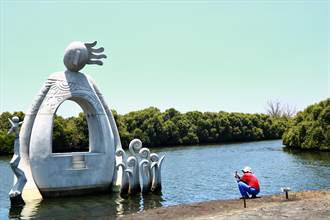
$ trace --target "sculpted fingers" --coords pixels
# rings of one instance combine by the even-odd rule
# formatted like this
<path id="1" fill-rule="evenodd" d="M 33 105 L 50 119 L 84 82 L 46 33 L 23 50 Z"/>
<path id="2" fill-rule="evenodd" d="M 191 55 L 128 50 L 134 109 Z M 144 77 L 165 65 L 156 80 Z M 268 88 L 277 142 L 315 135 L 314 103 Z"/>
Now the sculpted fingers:
<path id="1" fill-rule="evenodd" d="M 108 57 L 104 54 L 90 54 L 90 58 L 93 59 L 99 59 L 106 58 Z"/>
<path id="2" fill-rule="evenodd" d="M 88 51 L 88 59 L 87 64 L 90 64 L 103 65 L 103 62 L 100 60 L 108 57 L 104 54 L 101 53 L 104 52 L 104 48 L 103 47 L 97 48 L 92 48 L 96 46 L 97 42 L 97 41 L 92 42 L 94 43 L 85 43 L 85 45 Z"/>
<path id="3" fill-rule="evenodd" d="M 90 60 L 86 63 L 89 64 L 94 64 L 99 65 L 103 65 L 103 62 L 100 60 Z"/>
<path id="4" fill-rule="evenodd" d="M 88 49 L 94 47 L 97 43 L 97 41 L 92 42 L 94 43 L 85 43 L 85 45 Z"/>
<path id="5" fill-rule="evenodd" d="M 91 48 L 91 52 L 94 53 L 101 53 L 105 50 L 103 49 L 105 48 L 101 47 L 96 49 L 95 48 Z"/>

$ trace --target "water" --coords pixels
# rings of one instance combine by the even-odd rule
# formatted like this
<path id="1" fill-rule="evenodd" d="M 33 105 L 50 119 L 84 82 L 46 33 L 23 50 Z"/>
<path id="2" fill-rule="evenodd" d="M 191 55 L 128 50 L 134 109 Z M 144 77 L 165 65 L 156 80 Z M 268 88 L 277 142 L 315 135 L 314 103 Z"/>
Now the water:
<path id="1" fill-rule="evenodd" d="M 109 195 L 97 195 L 89 196 L 38 200 L 28 203 L 21 209 L 10 209 L 10 203 L 8 197 L 8 193 L 12 184 L 12 175 L 9 165 L 10 157 L 0 157 L 0 219 L 24 219 L 35 218 L 58 219 L 89 219 L 105 216 L 109 219 L 125 214 L 138 212 L 150 208 L 212 200 L 238 198 L 239 195 L 234 177 L 235 170 L 240 170 L 247 165 L 251 167 L 260 180 L 261 184 L 261 196 L 279 193 L 282 186 L 289 186 L 294 191 L 298 191 L 314 189 L 330 189 L 330 152 L 318 153 L 311 153 L 295 151 L 284 151 L 280 140 L 217 145 L 211 145 L 188 147 L 176 147 L 151 150 L 161 155 L 166 154 L 162 172 L 163 190 L 161 195 L 153 195 L 122 198 L 116 193 Z"/>

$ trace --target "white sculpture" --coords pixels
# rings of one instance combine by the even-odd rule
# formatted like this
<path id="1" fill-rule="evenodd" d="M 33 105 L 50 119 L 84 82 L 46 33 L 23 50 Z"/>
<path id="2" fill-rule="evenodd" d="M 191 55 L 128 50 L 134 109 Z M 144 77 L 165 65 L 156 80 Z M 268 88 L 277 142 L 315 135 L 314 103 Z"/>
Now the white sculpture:
<path id="1" fill-rule="evenodd" d="M 165 155 L 163 156 L 159 159 L 159 158 L 158 154 L 154 153 L 153 152 L 150 156 L 150 158 L 152 162 L 151 167 L 153 175 L 152 173 L 153 180 L 152 178 L 152 185 L 151 190 L 154 192 L 160 192 L 162 188 L 161 181 L 161 169 L 163 161 L 165 157 Z"/>
<path id="2" fill-rule="evenodd" d="M 12 203 L 19 203 L 24 204 L 24 202 L 21 195 L 24 187 L 27 181 L 24 173 L 18 166 L 21 159 L 20 154 L 19 132 L 19 127 L 22 123 L 23 122 L 19 122 L 19 117 L 15 116 L 11 119 L 7 119 L 10 121 L 11 127 L 9 131 L 8 130 L 8 134 L 15 133 L 14 148 L 14 154 L 10 162 L 11 169 L 13 170 L 15 177 L 14 184 L 12 188 L 9 193 L 9 197 L 10 197 Z"/>
<path id="3" fill-rule="evenodd" d="M 125 170 L 127 173 L 129 177 L 129 194 L 135 194 L 141 192 L 140 184 L 139 180 L 139 176 L 138 161 L 135 156 L 129 156 L 127 162 L 127 169 Z"/>
<path id="4" fill-rule="evenodd" d="M 130 194 L 143 193 L 147 193 L 151 191 L 157 192 L 161 192 L 161 168 L 163 160 L 165 156 L 161 156 L 160 160 L 158 155 L 154 153 L 150 155 L 150 150 L 147 148 L 142 148 L 142 143 L 139 139 L 135 139 L 130 142 L 129 146 L 129 150 L 132 155 L 126 160 L 126 153 L 121 149 L 116 151 L 116 156 L 121 157 L 123 162 L 117 164 L 118 169 L 126 167 L 125 173 L 126 172 L 128 176 L 128 183 L 129 187 L 128 192 Z M 123 195 L 126 193 L 126 179 L 127 177 L 124 173 L 120 179 L 123 179 L 120 191 Z"/>
<path id="5" fill-rule="evenodd" d="M 141 148 L 139 152 L 139 155 L 142 160 L 140 161 L 139 166 L 140 174 L 142 182 L 141 187 L 142 185 L 142 192 L 145 193 L 149 192 L 151 189 L 152 180 L 151 171 L 150 152 L 151 151 L 147 148 Z"/>
<path id="6" fill-rule="evenodd" d="M 117 163 L 116 167 L 119 174 L 120 173 L 121 173 L 121 177 L 120 194 L 127 194 L 129 190 L 129 184 L 128 173 L 126 172 L 125 171 L 127 167 L 127 157 L 125 151 L 122 149 L 117 149 L 116 151 L 116 155 L 117 157 L 121 157 L 122 161 L 122 162 Z M 118 175 L 117 177 L 119 177 Z"/>
<path id="7" fill-rule="evenodd" d="M 128 173 L 130 177 L 129 180 L 133 180 L 129 182 L 131 188 L 134 190 L 129 190 L 131 194 L 132 193 L 140 192 L 142 190 L 137 190 L 137 188 L 140 188 L 139 171 L 139 157 L 138 153 L 141 148 L 142 148 L 142 144 L 141 140 L 137 139 L 134 139 L 130 142 L 129 147 L 129 152 L 130 152 L 132 156 L 128 158 L 127 163 L 127 168 L 128 172 L 129 170 L 133 171 Z M 135 159 L 134 161 L 132 158 L 133 156 Z M 130 160 L 130 164 L 129 162 Z"/>
<path id="8" fill-rule="evenodd" d="M 147 148 L 141 148 L 139 151 L 139 156 L 143 159 L 149 160 L 150 158 L 150 150 Z"/>
<path id="9" fill-rule="evenodd" d="M 129 147 L 129 151 L 132 155 L 133 156 L 138 157 L 138 153 L 141 148 L 142 148 L 142 144 L 141 140 L 137 139 L 134 139 L 130 142 Z"/>
<path id="10" fill-rule="evenodd" d="M 86 64 L 92 64 L 103 65 L 101 58 L 107 58 L 102 54 L 94 54 L 104 52 L 103 48 L 94 49 L 96 42 L 90 44 L 79 42 L 73 42 L 66 48 L 63 61 L 68 70 L 55 73 L 50 75 L 30 107 L 25 116 L 20 134 L 21 154 L 22 158 L 21 167 L 24 171 L 28 180 L 27 185 L 32 186 L 37 186 L 43 196 L 55 196 L 71 194 L 79 194 L 93 191 L 108 190 L 112 184 L 116 174 L 115 159 L 115 149 L 121 149 L 120 139 L 114 118 L 102 95 L 93 80 L 88 76 L 79 72 Z M 89 152 L 61 153 L 52 153 L 52 138 L 53 120 L 59 106 L 66 100 L 70 100 L 75 102 L 81 106 L 87 118 L 89 133 Z M 74 165 L 78 160 L 79 166 Z"/>
<path id="11" fill-rule="evenodd" d="M 150 171 L 151 167 L 150 166 L 150 162 L 148 160 L 144 159 L 139 163 L 139 168 L 142 182 L 141 184 L 142 192 L 145 193 L 149 192 L 151 189 L 151 178 Z"/>

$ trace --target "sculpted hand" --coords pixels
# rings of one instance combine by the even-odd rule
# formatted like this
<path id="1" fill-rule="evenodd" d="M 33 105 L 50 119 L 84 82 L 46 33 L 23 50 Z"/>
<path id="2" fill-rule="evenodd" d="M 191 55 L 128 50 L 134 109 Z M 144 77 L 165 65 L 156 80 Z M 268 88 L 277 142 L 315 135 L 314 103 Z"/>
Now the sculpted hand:
<path id="1" fill-rule="evenodd" d="M 16 116 L 15 115 L 12 119 L 8 118 L 9 121 L 11 125 L 11 127 L 8 132 L 7 134 L 11 134 L 12 133 L 17 132 L 18 127 L 24 122 L 19 122 L 19 118 Z"/>
<path id="2" fill-rule="evenodd" d="M 95 49 L 97 48 L 92 48 L 97 45 L 97 41 L 92 42 L 94 43 L 85 43 L 85 45 L 88 51 L 88 59 L 87 64 L 90 64 L 103 65 L 103 62 L 99 59 L 106 58 L 108 57 L 104 54 L 100 54 L 104 51 L 104 48 L 102 47 Z"/>

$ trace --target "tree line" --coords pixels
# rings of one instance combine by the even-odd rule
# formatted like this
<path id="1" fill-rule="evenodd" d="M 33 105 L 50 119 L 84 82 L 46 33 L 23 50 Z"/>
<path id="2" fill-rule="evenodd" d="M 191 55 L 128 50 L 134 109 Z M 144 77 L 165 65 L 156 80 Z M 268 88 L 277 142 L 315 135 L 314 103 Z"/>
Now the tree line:
<path id="1" fill-rule="evenodd" d="M 158 108 L 150 107 L 145 109 L 121 115 L 114 111 L 113 114 L 118 127 L 123 147 L 127 148 L 130 141 L 135 138 L 140 138 L 145 146 L 152 147 L 183 145 L 210 144 L 216 143 L 264 140 L 281 138 L 283 133 L 287 129 L 288 117 L 274 117 L 264 114 L 230 113 L 221 111 L 219 112 L 205 112 L 193 111 L 181 113 L 173 108 L 168 109 L 162 112 Z M 80 113 L 77 117 L 64 118 L 60 116 L 55 116 L 53 130 L 53 152 L 88 151 L 88 125 L 84 114 Z M 16 114 L 22 121 L 24 117 L 24 112 L 3 112 L 0 116 L 0 154 L 11 154 L 13 150 L 14 135 L 6 135 L 10 125 L 8 119 Z"/>
<path id="2" fill-rule="evenodd" d="M 315 104 L 309 106 L 304 110 L 300 112 L 294 117 L 290 121 L 287 129 L 283 135 L 283 142 L 287 147 L 311 150 L 319 150 L 330 151 L 330 98 Z"/>

